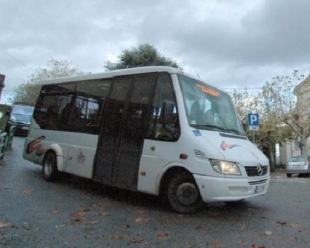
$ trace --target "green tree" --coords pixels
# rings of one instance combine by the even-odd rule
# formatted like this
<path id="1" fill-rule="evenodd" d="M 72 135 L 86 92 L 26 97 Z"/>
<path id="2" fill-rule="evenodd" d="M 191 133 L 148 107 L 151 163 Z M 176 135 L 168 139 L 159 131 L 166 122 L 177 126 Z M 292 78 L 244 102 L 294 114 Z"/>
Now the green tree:
<path id="1" fill-rule="evenodd" d="M 152 45 L 148 44 L 141 44 L 136 48 L 126 49 L 122 51 L 121 55 L 118 57 L 119 61 L 115 63 L 108 61 L 105 63 L 104 68 L 108 71 L 120 69 L 130 68 L 144 66 L 169 66 L 181 69 L 176 61 L 175 61 L 160 54 Z"/>
<path id="2" fill-rule="evenodd" d="M 257 100 L 258 111 L 261 117 L 262 123 L 260 131 L 258 133 L 258 137 L 261 146 L 264 152 L 270 160 L 272 166 L 275 164 L 275 146 L 278 142 L 282 147 L 288 142 L 289 138 L 296 138 L 296 134 L 289 121 L 295 116 L 297 98 L 293 93 L 294 88 L 304 76 L 302 75 L 298 75 L 298 71 L 294 71 L 292 76 L 277 76 L 272 78 L 271 82 L 266 82 L 261 91 L 259 92 Z"/>
<path id="3" fill-rule="evenodd" d="M 247 130 L 246 133 L 249 139 L 253 141 L 264 153 L 269 158 L 272 170 L 274 170 L 276 162 L 275 155 L 275 148 L 276 144 L 285 145 L 289 138 L 293 139 L 296 135 L 292 128 L 289 121 L 295 116 L 296 106 L 296 96 L 292 94 L 295 86 L 302 77 L 297 74 L 297 71 L 294 71 L 293 76 L 279 76 L 272 78 L 272 82 L 266 82 L 261 89 L 255 93 L 251 94 L 245 89 L 242 91 L 230 93 L 232 99 L 236 106 L 237 111 L 241 118 L 243 123 L 247 125 L 248 122 L 247 117 L 247 113 L 258 113 L 260 117 L 260 124 L 259 131 L 253 131 Z"/>
<path id="4" fill-rule="evenodd" d="M 250 93 L 247 88 L 242 89 L 244 90 L 239 91 L 235 90 L 232 92 L 228 92 L 236 108 L 238 114 L 243 124 L 247 124 L 247 114 L 250 113 L 254 113 L 256 112 L 256 108 L 257 102 L 256 104 L 257 97 L 254 93 Z"/>
<path id="5" fill-rule="evenodd" d="M 16 96 L 13 102 L 16 103 L 21 103 L 30 105 L 34 105 L 38 96 L 40 89 L 42 81 L 49 79 L 71 76 L 76 75 L 80 75 L 85 74 L 81 70 L 77 68 L 70 63 L 66 61 L 62 61 L 51 58 L 47 62 L 47 66 L 43 68 L 39 68 L 34 71 L 28 78 L 24 83 L 15 88 Z"/>

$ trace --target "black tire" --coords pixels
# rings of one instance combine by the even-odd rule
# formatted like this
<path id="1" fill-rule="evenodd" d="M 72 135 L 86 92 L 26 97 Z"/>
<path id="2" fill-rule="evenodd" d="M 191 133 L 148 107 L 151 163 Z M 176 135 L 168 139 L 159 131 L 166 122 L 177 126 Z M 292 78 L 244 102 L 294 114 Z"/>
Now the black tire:
<path id="1" fill-rule="evenodd" d="M 286 177 L 291 177 L 291 174 L 289 173 L 285 174 L 288 176 Z"/>
<path id="2" fill-rule="evenodd" d="M 177 213 L 186 214 L 192 214 L 198 212 L 203 207 L 204 203 L 202 200 L 199 190 L 192 175 L 188 173 L 181 173 L 174 176 L 170 181 L 167 190 L 167 199 L 171 208 Z"/>
<path id="3" fill-rule="evenodd" d="M 58 172 L 57 169 L 56 155 L 52 152 L 50 152 L 45 155 L 43 162 L 42 170 L 44 179 L 48 181 L 54 181 L 57 177 Z"/>

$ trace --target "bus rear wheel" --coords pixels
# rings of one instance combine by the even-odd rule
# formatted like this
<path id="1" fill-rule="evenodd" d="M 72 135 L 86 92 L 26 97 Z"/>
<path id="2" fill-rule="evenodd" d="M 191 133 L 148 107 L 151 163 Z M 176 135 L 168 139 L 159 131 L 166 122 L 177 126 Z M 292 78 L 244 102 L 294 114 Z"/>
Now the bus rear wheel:
<path id="1" fill-rule="evenodd" d="M 171 208 L 178 213 L 185 214 L 192 214 L 198 212 L 202 208 L 204 204 L 200 195 L 199 189 L 198 188 L 192 175 L 188 173 L 181 173 L 174 176 L 170 181 L 167 190 L 167 199 L 169 203 Z"/>
<path id="2" fill-rule="evenodd" d="M 46 154 L 43 161 L 43 165 L 42 170 L 44 179 L 48 181 L 53 181 L 56 179 L 57 175 L 57 168 L 56 155 L 52 152 L 50 152 Z"/>

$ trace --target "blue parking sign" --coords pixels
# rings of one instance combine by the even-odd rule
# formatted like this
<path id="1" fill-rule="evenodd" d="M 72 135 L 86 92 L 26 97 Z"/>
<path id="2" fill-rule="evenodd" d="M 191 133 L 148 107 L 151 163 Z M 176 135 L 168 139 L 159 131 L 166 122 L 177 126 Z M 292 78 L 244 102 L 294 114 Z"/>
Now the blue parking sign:
<path id="1" fill-rule="evenodd" d="M 248 116 L 248 120 L 249 130 L 259 130 L 259 114 L 257 114 L 249 113 Z"/>

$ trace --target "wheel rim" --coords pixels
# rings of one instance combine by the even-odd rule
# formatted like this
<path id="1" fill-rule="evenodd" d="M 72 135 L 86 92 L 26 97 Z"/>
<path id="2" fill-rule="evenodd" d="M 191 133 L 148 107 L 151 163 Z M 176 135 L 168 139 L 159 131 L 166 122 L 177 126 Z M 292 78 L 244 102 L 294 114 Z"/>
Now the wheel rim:
<path id="1" fill-rule="evenodd" d="M 190 183 L 182 183 L 178 188 L 176 192 L 177 199 L 181 204 L 186 205 L 190 205 L 194 203 L 197 199 L 199 195 L 198 189 L 197 188 L 194 184 Z"/>
<path id="2" fill-rule="evenodd" d="M 48 160 L 45 162 L 44 169 L 44 173 L 47 177 L 48 176 L 51 174 L 52 167 L 51 169 L 51 164 L 50 160 Z"/>

